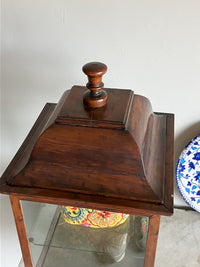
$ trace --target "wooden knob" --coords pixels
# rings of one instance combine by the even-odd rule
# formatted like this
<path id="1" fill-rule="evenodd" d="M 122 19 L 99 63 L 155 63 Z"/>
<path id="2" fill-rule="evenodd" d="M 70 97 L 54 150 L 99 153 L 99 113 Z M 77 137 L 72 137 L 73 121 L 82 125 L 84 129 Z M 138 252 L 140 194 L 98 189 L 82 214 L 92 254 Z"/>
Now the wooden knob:
<path id="1" fill-rule="evenodd" d="M 93 108 L 97 108 L 105 106 L 107 102 L 107 93 L 103 90 L 101 89 L 105 86 L 104 85 L 102 81 L 102 77 L 106 72 L 108 67 L 104 64 L 99 62 L 90 62 L 83 66 L 82 70 L 88 77 L 88 82 L 85 86 L 89 89 L 85 92 L 83 97 L 83 101 L 86 106 L 86 107 Z"/>

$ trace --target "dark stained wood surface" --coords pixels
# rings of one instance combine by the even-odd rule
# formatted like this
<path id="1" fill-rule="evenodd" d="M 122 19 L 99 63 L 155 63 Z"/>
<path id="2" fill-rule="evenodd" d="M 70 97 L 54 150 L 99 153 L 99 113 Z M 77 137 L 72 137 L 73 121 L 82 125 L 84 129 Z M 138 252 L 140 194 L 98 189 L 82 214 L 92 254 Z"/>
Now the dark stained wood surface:
<path id="1" fill-rule="evenodd" d="M 34 187 L 70 191 L 83 193 L 116 197 L 121 198 L 129 198 L 152 202 L 160 202 L 146 181 L 142 163 L 140 159 L 140 154 L 136 145 L 130 135 L 125 131 L 116 131 L 105 129 L 98 130 L 97 128 L 75 127 L 59 125 L 54 124 L 45 132 L 41 135 L 33 151 L 29 162 L 19 174 L 8 181 L 8 185 Z"/>
<path id="2" fill-rule="evenodd" d="M 82 102 L 83 95 L 86 88 L 81 86 L 75 86 L 71 89 L 70 93 L 56 119 L 56 123 L 62 124 L 75 125 L 87 126 L 94 127 L 107 128 L 124 129 L 128 118 L 128 115 L 132 99 L 133 99 L 133 93 L 131 90 L 109 89 L 104 89 L 107 93 L 108 97 L 108 102 L 106 106 L 101 108 L 93 109 L 85 109 L 85 108 Z"/>
<path id="3" fill-rule="evenodd" d="M 107 129 L 92 126 L 84 127 L 79 125 L 61 124 L 56 120 L 39 138 L 31 154 L 29 161 L 21 172 L 15 176 L 11 177 L 7 180 L 7 184 L 11 186 L 21 186 L 74 192 L 93 195 L 101 195 L 107 197 L 111 197 L 136 200 L 163 204 L 164 200 L 164 189 L 166 142 L 166 114 L 154 114 L 147 104 L 147 112 L 146 105 L 142 104 L 142 113 L 141 110 L 141 103 L 143 103 L 143 97 L 139 97 L 135 94 L 135 101 L 130 112 L 129 101 L 126 101 L 126 105 L 124 109 L 129 115 L 127 122 L 128 127 L 124 129 L 113 128 Z M 63 105 L 70 112 L 76 110 L 77 90 L 83 88 L 78 88 L 74 87 L 69 95 L 70 101 L 67 98 Z M 137 119 L 140 123 L 145 122 L 143 126 L 144 136 L 143 142 L 138 145 L 140 140 L 137 140 L 136 135 L 141 129 L 135 129 L 139 123 L 136 123 Z M 121 112 L 112 113 L 112 109 L 107 115 L 113 117 L 119 117 Z M 114 101 L 110 107 L 118 107 L 119 99 L 113 97 Z M 124 95 L 124 90 L 113 90 L 114 94 Z M 69 107 L 66 103 L 72 103 L 73 107 Z M 104 116 L 104 112 L 101 110 L 100 115 Z M 146 120 L 146 113 L 150 114 Z M 136 125 L 130 123 L 130 121 L 134 121 Z M 141 99 L 138 103 L 137 99 Z"/>
<path id="4" fill-rule="evenodd" d="M 10 194 L 18 197 L 23 200 L 27 200 L 31 201 L 47 203 L 61 205 L 69 205 L 83 207 L 87 208 L 91 207 L 93 208 L 97 207 L 99 209 L 104 210 L 108 210 L 118 212 L 125 212 L 131 214 L 136 214 L 140 215 L 149 214 L 168 214 L 168 210 L 159 205 L 154 204 L 145 202 L 133 201 L 114 198 L 106 198 L 102 196 L 95 196 L 87 195 L 56 190 L 50 190 L 37 188 L 33 188 L 14 186 L 9 186 L 6 182 L 9 178 L 15 175 L 22 167 L 21 162 L 22 158 L 26 164 L 32 150 L 33 145 L 36 141 L 38 137 L 49 120 L 52 116 L 53 112 L 56 108 L 56 104 L 47 104 L 44 108 L 30 132 L 17 153 L 2 176 L 0 180 L 0 192 L 4 194 Z"/>
<path id="5" fill-rule="evenodd" d="M 172 114 L 166 114 L 166 146 L 165 165 L 165 178 L 163 184 L 164 198 L 163 204 L 173 213 L 174 205 L 174 178 L 173 180 L 174 174 L 174 115 Z"/>
<path id="6" fill-rule="evenodd" d="M 70 199 L 70 193 L 80 196 L 89 197 L 91 202 L 98 202 L 98 197 L 103 197 L 105 205 L 111 198 L 114 202 L 125 201 L 129 207 L 129 200 L 138 207 L 155 205 L 149 210 L 167 213 L 171 214 L 173 210 L 173 200 L 172 196 L 173 186 L 172 182 L 173 178 L 173 114 L 153 113 L 150 101 L 145 97 L 133 94 L 132 90 L 107 89 L 108 101 L 106 106 L 94 109 L 86 108 L 83 104 L 83 98 L 85 87 L 74 86 L 70 92 L 66 91 L 57 105 L 48 104 L 14 159 L 2 177 L 0 188 L 1 192 L 14 193 L 23 196 L 24 188 L 32 194 L 57 199 L 57 193 Z M 97 94 L 103 88 L 102 77 L 107 68 L 104 64 L 95 62 L 84 65 L 83 70 L 88 76 L 87 88 L 91 89 L 91 94 Z"/>
<path id="7" fill-rule="evenodd" d="M 21 246 L 26 267 L 33 267 L 20 204 L 20 200 L 24 200 L 54 204 L 96 209 L 145 216 L 150 216 L 145 263 L 145 267 L 152 267 L 154 263 L 160 215 L 171 215 L 173 211 L 173 166 L 174 118 L 172 114 L 160 113 L 153 113 L 150 101 L 142 96 L 134 95 L 131 90 L 105 89 L 106 95 L 102 102 L 100 101 L 103 84 L 101 80 L 106 70 L 105 66 L 98 63 L 84 66 L 84 71 L 88 76 L 88 82 L 87 87 L 92 91 L 84 95 L 86 87 L 74 86 L 70 92 L 65 92 L 58 104 L 47 104 L 24 142 L 0 180 L 0 192 L 10 196 Z M 84 100 L 85 106 L 83 104 L 83 95 L 89 102 Z M 105 104 L 105 99 L 108 103 L 102 107 L 101 103 Z"/>
<path id="8" fill-rule="evenodd" d="M 104 63 L 96 62 L 91 62 L 86 64 L 85 64 L 82 69 L 84 73 L 88 76 L 88 82 L 86 86 L 89 90 L 85 91 L 83 96 L 83 100 L 84 104 L 87 108 L 99 108 L 105 106 L 107 103 L 107 95 L 106 91 L 102 90 L 104 85 L 102 81 L 102 76 L 106 73 L 107 69 L 107 67 Z"/>
<path id="9" fill-rule="evenodd" d="M 38 137 L 40 132 L 43 129 L 52 113 L 55 108 L 55 104 L 47 104 L 36 124 L 20 149 L 15 158 L 5 172 L 0 182 L 0 189 L 2 193 L 15 194 L 19 196 L 24 199 L 31 200 L 39 201 L 48 203 L 52 203 L 64 205 L 71 205 L 69 204 L 85 207 L 95 206 L 101 209 L 123 212 L 125 210 L 131 214 L 152 214 L 160 214 L 171 215 L 173 208 L 173 200 L 170 193 L 171 193 L 173 189 L 172 182 L 169 181 L 173 178 L 167 174 L 171 172 L 171 163 L 164 167 L 165 171 L 165 176 L 164 180 L 166 185 L 168 185 L 167 189 L 169 194 L 165 193 L 165 198 L 163 204 L 149 203 L 146 201 L 141 201 L 121 199 L 110 197 L 99 196 L 76 193 L 65 192 L 58 190 L 53 190 L 37 188 L 33 188 L 16 186 L 10 186 L 5 182 L 17 172 L 15 171 L 21 169 L 21 158 L 26 158 L 25 163 L 26 162 L 31 150 L 33 145 Z M 171 152 L 167 155 L 166 162 L 172 162 L 172 156 L 173 148 L 171 148 Z M 167 144 L 171 145 L 173 135 L 167 134 Z M 169 127 L 173 125 L 173 115 L 167 115 L 170 119 Z M 171 127 L 170 129 L 167 128 L 170 133 Z M 165 116 L 165 113 L 160 115 Z"/>

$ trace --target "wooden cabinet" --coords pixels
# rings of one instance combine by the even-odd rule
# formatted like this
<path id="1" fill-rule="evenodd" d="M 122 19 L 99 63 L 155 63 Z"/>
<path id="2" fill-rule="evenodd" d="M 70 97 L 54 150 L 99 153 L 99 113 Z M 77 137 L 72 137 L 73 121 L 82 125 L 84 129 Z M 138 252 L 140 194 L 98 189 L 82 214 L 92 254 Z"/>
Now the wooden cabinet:
<path id="1" fill-rule="evenodd" d="M 171 215 L 173 211 L 173 177 L 174 119 L 172 114 L 160 113 L 153 112 L 151 104 L 147 98 L 136 94 L 131 90 L 103 88 L 102 76 L 107 70 L 106 65 L 98 62 L 87 63 L 83 68 L 84 73 L 88 76 L 87 88 L 82 86 L 74 86 L 71 90 L 64 93 L 58 104 L 47 103 L 32 129 L 0 180 L 0 192 L 10 196 L 21 246 L 25 266 L 46 266 L 44 260 L 48 258 L 50 249 L 46 250 L 44 244 L 37 244 L 45 248 L 41 252 L 38 263 L 33 263 L 30 251 L 30 245 L 33 246 L 34 237 L 27 236 L 21 205 L 21 201 L 29 201 L 37 203 L 45 203 L 57 209 L 47 224 L 48 231 L 45 238 L 52 239 L 55 231 L 61 231 L 57 223 L 60 217 L 60 206 L 71 206 L 117 213 L 129 214 L 131 219 L 136 217 L 140 222 L 146 217 L 148 233 L 145 240 L 146 247 L 143 254 L 144 258 L 144 266 L 153 266 L 154 262 L 160 215 Z M 83 253 L 84 249 L 77 247 L 76 253 Z M 128 235 L 134 228 L 129 227 Z M 73 267 L 72 263 L 65 263 L 69 265 Z M 136 228 L 133 233 L 138 233 Z M 75 252 L 72 248 L 71 255 Z M 63 245 L 59 248 L 63 250 Z"/>

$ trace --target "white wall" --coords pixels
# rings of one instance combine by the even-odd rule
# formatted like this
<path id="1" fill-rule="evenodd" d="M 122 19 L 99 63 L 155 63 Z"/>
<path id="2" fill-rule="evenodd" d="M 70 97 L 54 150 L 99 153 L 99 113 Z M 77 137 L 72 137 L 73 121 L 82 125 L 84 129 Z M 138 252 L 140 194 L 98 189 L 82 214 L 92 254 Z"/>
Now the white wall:
<path id="1" fill-rule="evenodd" d="M 85 85 L 86 79 L 81 71 L 82 65 L 90 61 L 101 61 L 107 64 L 108 72 L 104 78 L 105 87 L 131 88 L 138 94 L 147 96 L 151 101 L 155 111 L 175 113 L 176 118 L 175 125 L 175 159 L 189 140 L 200 132 L 200 109 L 199 105 L 200 93 L 200 80 L 199 76 L 200 68 L 200 2 L 196 0 L 171 0 L 167 1 L 155 0 L 104 0 L 100 1 L 90 0 L 42 0 L 38 1 L 30 0 L 2 0 L 2 78 L 1 95 L 2 99 L 1 112 L 2 116 L 1 127 L 2 172 L 11 160 L 46 102 L 57 102 L 65 89 L 69 89 L 74 84 Z M 16 267 L 20 255 L 12 218 L 7 197 L 2 197 L 1 212 L 1 226 L 3 235 L 1 263 L 3 267 Z M 185 205 L 176 189 L 176 205 Z"/>

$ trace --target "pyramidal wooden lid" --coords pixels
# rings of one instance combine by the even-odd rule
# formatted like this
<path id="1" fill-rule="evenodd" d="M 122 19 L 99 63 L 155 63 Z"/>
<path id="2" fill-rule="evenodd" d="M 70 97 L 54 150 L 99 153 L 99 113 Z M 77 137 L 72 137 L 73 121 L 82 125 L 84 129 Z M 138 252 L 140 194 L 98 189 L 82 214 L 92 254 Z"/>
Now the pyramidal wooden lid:
<path id="1" fill-rule="evenodd" d="M 102 75 L 106 73 L 107 68 L 105 64 L 96 62 L 86 64 L 83 68 L 84 73 L 88 76 L 88 82 L 86 86 L 73 86 L 71 90 L 64 93 L 58 104 L 47 104 L 15 158 L 2 177 L 0 188 L 1 192 L 10 194 L 14 193 L 24 195 L 28 197 L 34 196 L 39 201 L 42 196 L 49 200 L 54 197 L 66 199 L 70 197 L 76 200 L 77 205 L 87 206 L 86 202 L 97 207 L 105 208 L 103 203 L 108 204 L 111 211 L 115 205 L 120 203 L 122 211 L 127 210 L 130 214 L 130 205 L 135 209 L 148 210 L 152 213 L 165 214 L 171 214 L 173 209 L 173 114 L 154 113 L 148 99 L 139 95 L 134 95 L 133 90 L 103 88 Z M 81 197 L 83 202 L 77 202 Z"/>

